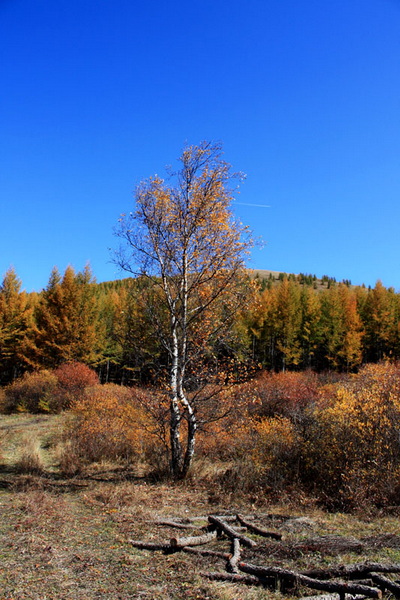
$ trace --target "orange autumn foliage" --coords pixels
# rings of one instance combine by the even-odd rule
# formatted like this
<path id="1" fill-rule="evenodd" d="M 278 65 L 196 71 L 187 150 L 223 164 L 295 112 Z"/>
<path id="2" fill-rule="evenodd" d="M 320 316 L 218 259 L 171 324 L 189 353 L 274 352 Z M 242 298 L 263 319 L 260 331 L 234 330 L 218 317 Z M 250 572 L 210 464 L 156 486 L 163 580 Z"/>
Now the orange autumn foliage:
<path id="1" fill-rule="evenodd" d="M 76 362 L 63 363 L 56 369 L 53 372 L 58 381 L 58 392 L 59 408 L 62 409 L 68 408 L 83 395 L 86 388 L 95 385 L 99 383 L 99 379 L 95 371 L 91 369 L 86 365 L 75 361 Z"/>
<path id="2" fill-rule="evenodd" d="M 328 394 L 324 391 L 320 403 L 312 413 L 313 422 L 308 431 L 308 437 L 304 445 L 304 456 L 305 474 L 316 490 L 320 487 L 328 505 L 350 508 L 367 503 L 381 505 L 397 502 L 400 485 L 400 442 L 398 433 L 400 428 L 400 365 L 388 363 L 367 365 L 346 382 L 330 387 Z"/>
<path id="3" fill-rule="evenodd" d="M 4 388 L 3 401 L 1 409 L 4 413 L 21 412 L 29 412 L 33 413 L 50 412 L 57 412 L 55 405 L 55 399 L 57 395 L 57 379 L 53 372 L 46 370 L 27 373 Z"/>
<path id="4" fill-rule="evenodd" d="M 86 461 L 100 461 L 105 459 L 130 461 L 145 458 L 147 452 L 154 443 L 154 437 L 160 436 L 160 424 L 150 416 L 149 411 L 145 408 L 150 402 L 145 391 L 137 388 L 127 388 L 112 384 L 107 384 L 102 386 L 98 385 L 87 389 L 81 398 L 72 405 L 72 418 L 69 424 L 67 436 L 72 441 L 76 454 Z"/>
<path id="5" fill-rule="evenodd" d="M 249 408 L 251 413 L 262 417 L 273 417 L 278 415 L 288 417 L 293 420 L 300 418 L 306 407 L 315 402 L 318 396 L 319 381 L 317 375 L 311 371 L 301 372 L 289 372 L 271 373 L 267 371 L 263 371 L 260 375 L 243 387 L 243 390 L 249 402 Z"/>

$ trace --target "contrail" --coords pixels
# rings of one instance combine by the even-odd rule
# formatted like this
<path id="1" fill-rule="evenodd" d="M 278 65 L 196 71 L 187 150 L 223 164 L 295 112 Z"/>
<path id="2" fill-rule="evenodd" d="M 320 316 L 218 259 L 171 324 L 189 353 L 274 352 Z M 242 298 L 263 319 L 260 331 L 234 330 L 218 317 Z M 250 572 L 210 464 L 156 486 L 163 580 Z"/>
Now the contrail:
<path id="1" fill-rule="evenodd" d="M 266 208 L 270 208 L 271 206 L 272 205 L 257 204 L 251 203 L 247 203 L 235 202 L 235 204 L 246 206 L 259 207 Z"/>

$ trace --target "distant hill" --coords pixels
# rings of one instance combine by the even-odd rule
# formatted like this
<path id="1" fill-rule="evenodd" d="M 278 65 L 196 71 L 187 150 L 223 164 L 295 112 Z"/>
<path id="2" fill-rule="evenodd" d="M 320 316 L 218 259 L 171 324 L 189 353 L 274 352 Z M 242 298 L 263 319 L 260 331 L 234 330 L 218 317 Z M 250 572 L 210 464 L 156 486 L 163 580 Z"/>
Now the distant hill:
<path id="1" fill-rule="evenodd" d="M 279 279 L 280 271 L 265 270 L 255 269 L 249 269 L 250 274 L 255 277 L 259 277 L 261 279 L 268 279 L 270 278 Z M 286 276 L 289 273 L 285 273 Z"/>
<path id="2" fill-rule="evenodd" d="M 248 269 L 250 277 L 259 279 L 264 282 L 271 282 L 273 285 L 286 278 L 297 282 L 304 285 L 312 286 L 316 289 L 324 289 L 328 288 L 333 284 L 337 282 L 336 278 L 323 275 L 320 279 L 314 274 L 301 273 L 297 274 L 277 271 L 264 269 Z M 107 290 L 114 289 L 118 290 L 130 284 L 135 279 L 134 276 L 110 281 L 98 283 L 99 288 Z M 351 280 L 343 280 L 341 283 L 351 286 Z"/>
<path id="3" fill-rule="evenodd" d="M 319 278 L 314 274 L 300 273 L 298 274 L 260 269 L 248 269 L 250 276 L 265 281 L 278 282 L 286 278 L 290 279 L 304 285 L 311 285 L 316 289 L 325 289 L 337 282 L 336 278 L 325 275 Z M 350 280 L 343 280 L 339 283 L 343 283 L 351 288 L 352 285 Z"/>

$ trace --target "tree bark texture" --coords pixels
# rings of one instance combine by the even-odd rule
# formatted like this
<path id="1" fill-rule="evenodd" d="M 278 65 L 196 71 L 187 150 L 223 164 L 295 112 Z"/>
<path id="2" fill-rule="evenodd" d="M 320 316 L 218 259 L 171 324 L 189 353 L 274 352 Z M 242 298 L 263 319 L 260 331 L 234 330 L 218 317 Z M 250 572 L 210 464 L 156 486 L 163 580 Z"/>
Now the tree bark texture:
<path id="1" fill-rule="evenodd" d="M 357 594 L 361 594 L 367 597 L 374 598 L 382 598 L 382 591 L 377 588 L 361 585 L 355 583 L 339 582 L 335 582 L 324 580 L 317 580 L 297 572 L 277 567 L 265 567 L 254 565 L 247 563 L 241 562 L 238 564 L 239 570 L 253 575 L 263 577 L 274 576 L 279 581 L 290 587 L 301 584 L 312 589 L 336 593 L 340 595 L 349 594 L 353 595 Z"/>
<path id="2" fill-rule="evenodd" d="M 244 546 L 249 547 L 253 547 L 257 545 L 255 541 L 241 534 L 218 517 L 210 515 L 208 518 L 210 523 L 214 525 L 219 529 L 228 535 L 231 539 L 237 538 Z"/>
<path id="3" fill-rule="evenodd" d="M 232 554 L 231 554 L 227 564 L 227 570 L 232 573 L 238 573 L 239 571 L 238 567 L 238 563 L 240 560 L 241 553 L 240 550 L 240 542 L 238 538 L 234 538 L 232 542 Z"/>
<path id="4" fill-rule="evenodd" d="M 186 546 L 193 546 L 202 545 L 210 542 L 215 539 L 216 539 L 217 535 L 217 531 L 218 530 L 214 529 L 204 534 L 197 536 L 180 537 L 170 538 L 170 546 L 176 548 L 182 548 Z"/>

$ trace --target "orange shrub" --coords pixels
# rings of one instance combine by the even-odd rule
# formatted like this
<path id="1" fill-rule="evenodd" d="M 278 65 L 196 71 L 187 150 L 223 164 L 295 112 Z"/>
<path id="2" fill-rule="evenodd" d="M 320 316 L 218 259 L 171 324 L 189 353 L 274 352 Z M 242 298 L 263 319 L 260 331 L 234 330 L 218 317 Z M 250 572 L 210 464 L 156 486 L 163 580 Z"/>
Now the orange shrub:
<path id="1" fill-rule="evenodd" d="M 228 387 L 223 387 L 216 385 L 205 386 L 202 391 L 201 397 L 197 398 L 196 413 L 198 424 L 197 447 L 196 454 L 201 457 L 226 461 L 242 454 L 242 436 L 247 426 L 248 416 L 246 395 L 243 391 L 244 384 Z"/>
<path id="2" fill-rule="evenodd" d="M 239 385 L 227 390 L 222 390 L 215 398 L 224 417 L 208 424 L 199 430 L 197 452 L 197 457 L 207 459 L 206 467 L 213 460 L 215 467 L 216 484 L 221 485 L 225 491 L 240 491 L 247 493 L 262 489 L 264 493 L 281 490 L 283 486 L 292 484 L 298 480 L 299 460 L 301 449 L 301 436 L 298 431 L 297 423 L 286 417 L 279 415 L 271 417 L 261 417 L 257 415 L 260 405 L 259 397 L 260 387 L 260 379 L 248 383 Z M 204 472 L 212 472 L 209 467 Z M 200 463 L 200 471 L 204 464 Z M 220 462 L 220 469 L 216 468 Z"/>
<path id="3" fill-rule="evenodd" d="M 261 375 L 243 387 L 248 398 L 250 411 L 254 414 L 264 417 L 283 416 L 287 417 L 293 420 L 299 419 L 306 408 L 315 402 L 318 396 L 319 381 L 317 375 L 311 371 L 303 372 L 289 372 L 271 373 L 264 370 Z"/>
<path id="4" fill-rule="evenodd" d="M 3 401 L 3 408 L 4 412 L 9 413 L 16 411 L 36 413 L 54 411 L 54 399 L 57 387 L 57 379 L 53 373 L 49 371 L 43 370 L 31 373 L 25 373 L 23 376 L 7 386 L 4 390 Z"/>
<path id="5" fill-rule="evenodd" d="M 149 449 L 154 443 L 154 438 L 158 433 L 157 424 L 151 417 L 144 407 L 151 402 L 146 391 L 136 388 L 127 388 L 112 384 L 87 388 L 79 400 L 75 401 L 72 407 L 73 418 L 67 432 L 67 437 L 73 445 L 75 453 L 87 461 L 99 461 L 104 459 L 129 461 L 146 457 Z"/>
<path id="6" fill-rule="evenodd" d="M 302 439 L 296 424 L 286 417 L 277 416 L 261 418 L 249 418 L 240 431 L 234 447 L 240 442 L 241 453 L 237 452 L 234 465 L 230 471 L 230 476 L 226 482 L 229 485 L 247 492 L 259 490 L 273 495 L 287 487 L 288 488 L 298 485 L 299 467 Z"/>
<path id="7" fill-rule="evenodd" d="M 277 416 L 275 417 L 269 417 L 253 422 L 252 433 L 252 445 L 251 454 L 254 462 L 257 467 L 263 469 L 287 470 L 288 466 L 293 464 L 295 455 L 298 455 L 299 443 L 300 439 L 294 424 L 286 417 Z"/>
<path id="8" fill-rule="evenodd" d="M 57 378 L 58 382 L 57 399 L 60 410 L 68 408 L 83 395 L 84 390 L 89 386 L 93 386 L 99 383 L 99 379 L 97 374 L 85 364 L 78 362 L 71 362 L 60 365 L 53 373 Z"/>
<path id="9" fill-rule="evenodd" d="M 304 444 L 304 480 L 315 489 L 328 506 L 343 508 L 352 508 L 366 504 L 384 505 L 398 502 L 400 487 L 400 370 L 398 366 L 387 363 L 367 365 L 346 382 L 330 388 L 331 396 L 328 400 L 325 390 L 322 401 L 313 412 L 313 420 L 307 432 L 307 438 Z"/>

